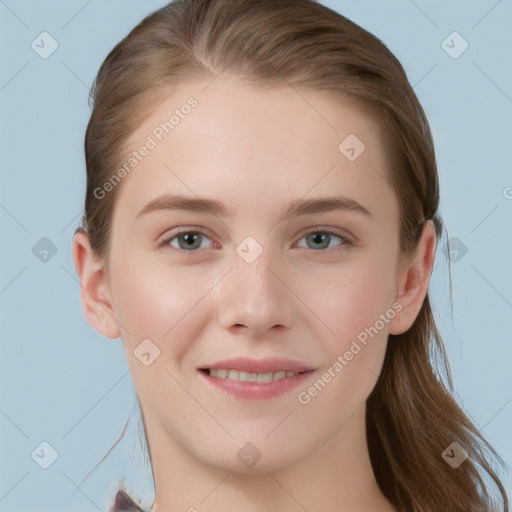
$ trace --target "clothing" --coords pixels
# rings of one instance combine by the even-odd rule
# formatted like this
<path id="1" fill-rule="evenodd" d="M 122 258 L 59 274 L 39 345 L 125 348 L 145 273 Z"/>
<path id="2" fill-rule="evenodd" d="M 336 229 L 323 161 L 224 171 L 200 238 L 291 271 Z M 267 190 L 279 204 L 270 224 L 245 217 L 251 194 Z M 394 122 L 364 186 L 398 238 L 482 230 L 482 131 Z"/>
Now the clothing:
<path id="1" fill-rule="evenodd" d="M 111 507 L 110 512 L 146 512 L 138 505 L 135 502 L 126 492 L 122 490 L 118 490 L 116 494 L 113 506 Z"/>

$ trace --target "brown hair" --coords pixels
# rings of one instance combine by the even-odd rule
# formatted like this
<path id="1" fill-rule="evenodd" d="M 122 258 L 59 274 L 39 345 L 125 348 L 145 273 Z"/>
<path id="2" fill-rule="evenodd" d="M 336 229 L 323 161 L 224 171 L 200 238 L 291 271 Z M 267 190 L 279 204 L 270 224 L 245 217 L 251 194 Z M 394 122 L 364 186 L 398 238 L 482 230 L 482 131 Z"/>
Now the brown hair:
<path id="1" fill-rule="evenodd" d="M 297 86 L 332 92 L 338 97 L 353 100 L 374 118 L 386 149 L 387 178 L 397 196 L 401 214 L 400 241 L 403 252 L 414 249 L 425 220 L 433 219 L 438 240 L 442 233 L 442 223 L 438 213 L 439 197 L 438 180 L 433 140 L 425 114 L 398 60 L 376 37 L 336 12 L 312 0 L 183 0 L 173 2 L 142 20 L 110 53 L 100 68 L 91 93 L 93 109 L 85 137 L 87 184 L 83 229 L 88 233 L 93 250 L 101 257 L 108 255 L 112 209 L 121 184 L 99 200 L 93 192 L 110 179 L 119 165 L 129 136 L 150 112 L 149 107 L 183 81 L 213 77 L 224 72 L 241 79 L 244 83 L 259 87 Z M 508 510 L 508 501 L 503 485 L 489 462 L 493 457 L 503 462 L 451 396 L 453 388 L 442 340 L 436 327 L 428 295 L 412 327 L 404 334 L 390 336 L 382 372 L 367 402 L 367 434 L 371 460 L 376 478 L 384 494 L 399 511 L 445 512 L 470 511 Z M 468 458 L 455 470 L 440 455 L 453 442 L 457 442 L 468 454 Z M 484 481 L 489 475 L 499 490 L 498 506 Z"/>

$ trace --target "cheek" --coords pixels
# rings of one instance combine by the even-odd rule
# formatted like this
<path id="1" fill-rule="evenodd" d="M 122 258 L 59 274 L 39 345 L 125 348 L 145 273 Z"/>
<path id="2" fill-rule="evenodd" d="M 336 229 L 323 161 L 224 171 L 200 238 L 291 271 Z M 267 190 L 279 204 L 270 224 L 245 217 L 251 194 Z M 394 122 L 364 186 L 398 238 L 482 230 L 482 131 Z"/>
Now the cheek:
<path id="1" fill-rule="evenodd" d="M 336 268 L 332 267 L 323 276 L 317 274 L 314 288 L 312 279 L 308 279 L 309 285 L 302 290 L 302 294 L 311 302 L 311 309 L 318 313 L 318 317 L 330 328 L 331 335 L 325 339 L 329 339 L 329 351 L 338 353 L 350 345 L 351 341 L 367 328 L 371 327 L 392 307 L 394 295 L 394 286 L 393 273 L 389 264 L 392 260 L 378 259 L 374 257 L 363 256 Z M 387 322 L 384 327 L 379 322 L 377 327 L 387 333 Z M 306 288 L 310 289 L 306 296 Z M 322 286 L 317 285 L 322 282 Z"/>
<path id="2" fill-rule="evenodd" d="M 334 425 L 340 418 L 344 421 L 359 405 L 365 401 L 373 389 L 381 370 L 387 346 L 389 321 L 397 314 L 393 308 L 393 288 L 389 270 L 386 278 L 380 264 L 363 265 L 359 268 L 352 267 L 350 272 L 341 273 L 337 281 L 329 283 L 322 301 L 317 304 L 323 308 L 323 319 L 336 334 L 322 336 L 323 348 L 329 353 L 325 365 L 319 371 L 318 380 L 314 382 L 310 388 L 302 390 L 304 394 L 299 397 L 299 403 L 312 405 L 311 417 L 328 416 Z"/>
<path id="3" fill-rule="evenodd" d="M 186 401 L 186 397 L 172 377 L 179 374 L 184 355 L 191 346 L 191 341 L 197 338 L 206 321 L 203 297 L 211 285 L 212 278 L 191 278 L 190 274 L 164 265 L 152 262 L 150 258 L 138 259 L 134 256 L 123 261 L 111 275 L 112 291 L 114 298 L 116 319 L 123 325 L 122 338 L 126 356 L 136 388 L 143 398 L 144 403 L 150 404 L 151 408 L 179 408 L 180 400 Z M 149 360 L 146 366 L 142 354 L 150 352 Z"/>
<path id="4" fill-rule="evenodd" d="M 151 260 L 133 257 L 125 260 L 112 274 L 111 278 L 116 318 L 125 328 L 123 335 L 123 341 L 133 348 L 146 338 L 152 339 L 163 353 L 178 353 L 182 351 L 200 323 L 198 317 L 194 312 L 201 307 L 201 300 L 214 281 L 213 277 L 196 275 L 192 280 L 189 274 Z"/>

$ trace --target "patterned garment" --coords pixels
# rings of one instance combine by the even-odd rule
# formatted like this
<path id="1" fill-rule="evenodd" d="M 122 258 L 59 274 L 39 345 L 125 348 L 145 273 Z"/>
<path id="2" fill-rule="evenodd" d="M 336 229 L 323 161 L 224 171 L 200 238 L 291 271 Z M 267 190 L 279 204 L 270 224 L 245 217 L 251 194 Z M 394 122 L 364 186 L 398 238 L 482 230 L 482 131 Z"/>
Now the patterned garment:
<path id="1" fill-rule="evenodd" d="M 118 490 L 115 498 L 114 503 L 109 512 L 146 512 L 138 505 L 135 502 L 124 490 Z"/>

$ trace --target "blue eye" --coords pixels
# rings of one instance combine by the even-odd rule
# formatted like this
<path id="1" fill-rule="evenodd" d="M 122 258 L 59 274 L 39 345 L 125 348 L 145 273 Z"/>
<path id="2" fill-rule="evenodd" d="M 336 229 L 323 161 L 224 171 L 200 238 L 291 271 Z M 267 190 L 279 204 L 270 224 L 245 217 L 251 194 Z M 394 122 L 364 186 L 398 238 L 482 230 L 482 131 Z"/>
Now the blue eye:
<path id="1" fill-rule="evenodd" d="M 162 246 L 169 245 L 178 249 L 183 250 L 189 251 L 201 248 L 211 248 L 211 244 L 209 247 L 201 247 L 203 240 L 211 240 L 201 232 L 193 231 L 183 231 L 173 235 L 162 242 Z M 172 242 L 177 241 L 177 247 L 175 243 Z"/>
<path id="2" fill-rule="evenodd" d="M 213 248 L 212 240 L 203 233 L 199 231 L 191 230 L 185 230 L 175 233 L 169 236 L 160 243 L 160 247 L 168 247 L 169 245 L 178 250 L 193 252 L 197 249 L 204 249 Z M 307 233 L 302 237 L 296 247 L 318 250 L 325 249 L 332 249 L 340 246 L 351 245 L 350 240 L 342 236 L 327 230 L 315 230 Z M 306 245 L 300 245 L 301 240 L 306 240 Z M 337 243 L 333 246 L 331 242 L 337 238 Z"/>
<path id="3" fill-rule="evenodd" d="M 340 236 L 328 231 L 313 231 L 306 234 L 301 240 L 305 239 L 307 240 L 307 244 L 306 248 L 315 249 L 328 249 L 331 241 L 333 240 L 333 237 L 341 241 L 335 245 L 337 246 L 349 244 L 349 242 L 347 238 Z M 304 247 L 303 245 L 301 246 L 298 243 L 297 247 Z"/>

